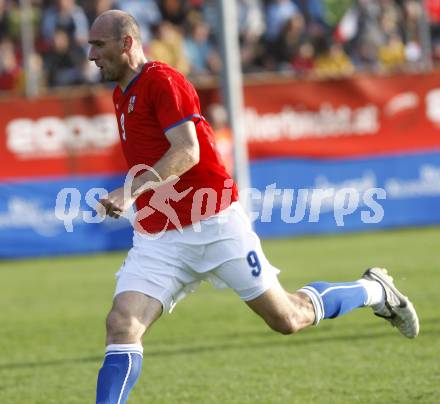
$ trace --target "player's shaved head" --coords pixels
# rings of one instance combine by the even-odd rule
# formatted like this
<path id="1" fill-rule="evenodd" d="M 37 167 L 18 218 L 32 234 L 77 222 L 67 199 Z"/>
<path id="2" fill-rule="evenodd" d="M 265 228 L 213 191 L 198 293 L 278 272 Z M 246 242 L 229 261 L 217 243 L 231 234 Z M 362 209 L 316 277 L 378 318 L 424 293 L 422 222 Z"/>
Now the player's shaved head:
<path id="1" fill-rule="evenodd" d="M 133 77 L 141 71 L 143 66 L 147 60 L 143 52 L 142 43 L 139 25 L 133 16 L 125 12 L 118 10 L 109 10 L 99 15 L 92 24 L 89 35 L 89 43 L 91 46 L 89 52 L 89 60 L 94 61 L 97 67 L 100 68 L 102 77 L 105 81 L 113 81 L 118 82 L 121 86 L 125 86 Z"/>
<path id="2" fill-rule="evenodd" d="M 93 25 L 101 27 L 104 26 L 113 37 L 118 38 L 122 38 L 127 35 L 131 36 L 136 43 L 141 44 L 141 37 L 140 28 L 137 22 L 133 16 L 125 12 L 118 10 L 108 10 L 99 15 L 94 21 Z"/>

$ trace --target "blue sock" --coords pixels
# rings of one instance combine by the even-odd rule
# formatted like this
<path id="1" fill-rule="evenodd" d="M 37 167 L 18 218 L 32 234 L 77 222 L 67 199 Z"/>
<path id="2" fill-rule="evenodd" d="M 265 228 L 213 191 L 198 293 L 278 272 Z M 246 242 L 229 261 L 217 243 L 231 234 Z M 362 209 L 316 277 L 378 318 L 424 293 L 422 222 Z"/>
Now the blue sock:
<path id="1" fill-rule="evenodd" d="M 309 296 L 315 309 L 315 324 L 318 324 L 321 319 L 334 318 L 342 315 L 356 308 L 363 307 L 367 299 L 367 293 L 363 285 L 358 282 L 335 283 L 319 282 L 315 282 L 307 285 L 299 290 Z"/>
<path id="2" fill-rule="evenodd" d="M 141 372 L 143 353 L 143 349 L 141 345 L 135 344 L 115 344 L 107 346 L 105 357 L 102 367 L 99 372 L 97 386 L 96 404 L 125 404 L 131 390 L 137 381 Z"/>

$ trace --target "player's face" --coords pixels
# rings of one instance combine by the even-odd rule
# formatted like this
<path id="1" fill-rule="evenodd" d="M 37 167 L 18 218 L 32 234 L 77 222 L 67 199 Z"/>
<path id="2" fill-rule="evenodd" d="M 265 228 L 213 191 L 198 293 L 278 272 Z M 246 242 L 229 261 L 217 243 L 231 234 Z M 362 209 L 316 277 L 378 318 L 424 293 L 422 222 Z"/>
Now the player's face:
<path id="1" fill-rule="evenodd" d="M 97 22 L 92 25 L 89 41 L 91 47 L 89 53 L 89 60 L 94 62 L 101 71 L 102 76 L 105 81 L 120 81 L 123 77 L 127 65 L 126 56 L 122 50 L 121 43 L 121 39 L 113 37 L 110 31 L 101 22 Z"/>

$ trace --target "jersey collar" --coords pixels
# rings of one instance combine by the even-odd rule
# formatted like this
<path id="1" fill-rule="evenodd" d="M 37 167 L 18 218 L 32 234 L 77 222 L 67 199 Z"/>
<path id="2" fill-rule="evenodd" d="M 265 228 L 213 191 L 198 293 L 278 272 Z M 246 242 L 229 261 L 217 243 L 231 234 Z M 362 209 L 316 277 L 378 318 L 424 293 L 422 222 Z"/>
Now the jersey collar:
<path id="1" fill-rule="evenodd" d="M 123 95 L 126 95 L 134 84 L 135 84 L 140 77 L 142 73 L 145 68 L 145 67 L 148 63 L 148 62 L 144 64 L 141 70 L 129 83 L 126 88 L 122 92 Z"/>

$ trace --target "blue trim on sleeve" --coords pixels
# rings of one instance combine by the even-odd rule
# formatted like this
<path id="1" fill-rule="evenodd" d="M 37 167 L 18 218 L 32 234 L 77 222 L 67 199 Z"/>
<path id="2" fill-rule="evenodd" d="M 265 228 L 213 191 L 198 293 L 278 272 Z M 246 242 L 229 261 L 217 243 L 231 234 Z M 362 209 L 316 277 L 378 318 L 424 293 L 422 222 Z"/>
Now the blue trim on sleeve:
<path id="1" fill-rule="evenodd" d="M 204 119 L 204 117 L 202 115 L 198 114 L 192 114 L 182 119 L 175 123 L 164 129 L 164 133 L 165 132 L 171 129 L 180 125 L 189 120 L 196 118 L 200 120 Z"/>

